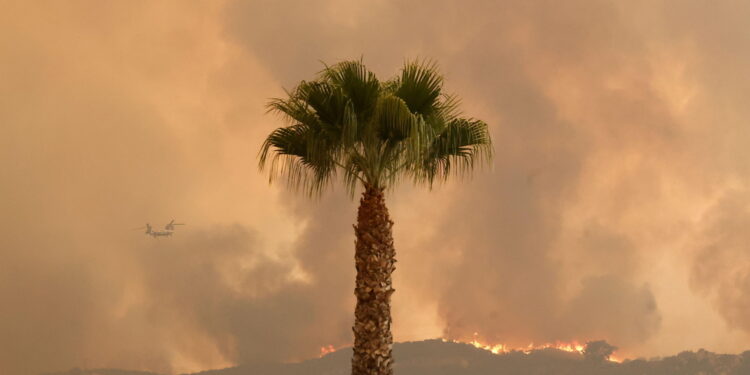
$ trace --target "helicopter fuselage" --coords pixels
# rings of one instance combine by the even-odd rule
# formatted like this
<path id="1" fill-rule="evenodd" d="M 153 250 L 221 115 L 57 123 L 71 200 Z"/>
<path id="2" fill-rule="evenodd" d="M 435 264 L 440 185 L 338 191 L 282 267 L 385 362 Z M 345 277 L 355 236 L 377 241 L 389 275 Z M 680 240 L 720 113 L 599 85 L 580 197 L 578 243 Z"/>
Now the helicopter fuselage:
<path id="1" fill-rule="evenodd" d="M 172 234 L 172 232 L 166 231 L 153 231 L 149 233 L 148 234 L 156 238 L 157 237 L 164 237 L 171 236 Z"/>
<path id="2" fill-rule="evenodd" d="M 175 223 L 173 218 L 173 220 L 165 226 L 165 230 L 161 231 L 154 231 L 151 225 L 148 223 L 145 224 L 145 234 L 154 237 L 152 238 L 165 237 L 169 237 L 172 235 L 176 225 L 186 225 L 183 223 Z M 139 229 L 144 229 L 142 228 L 136 228 Z"/>

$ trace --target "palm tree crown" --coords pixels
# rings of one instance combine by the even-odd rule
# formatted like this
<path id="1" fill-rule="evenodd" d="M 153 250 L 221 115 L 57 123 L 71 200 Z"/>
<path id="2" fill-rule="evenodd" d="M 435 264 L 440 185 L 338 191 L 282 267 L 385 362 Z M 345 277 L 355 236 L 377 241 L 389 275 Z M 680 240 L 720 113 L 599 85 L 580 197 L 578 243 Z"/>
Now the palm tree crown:
<path id="1" fill-rule="evenodd" d="M 491 156 L 491 141 L 486 123 L 476 119 L 460 117 L 457 98 L 443 92 L 443 80 L 434 63 L 414 61 L 406 63 L 398 76 L 382 82 L 359 61 L 346 61 L 324 68 L 314 81 L 304 81 L 287 93 L 289 97 L 273 99 L 268 105 L 269 111 L 281 113 L 291 125 L 274 130 L 263 143 L 260 155 L 260 167 L 264 168 L 270 157 L 271 177 L 285 176 L 290 185 L 312 194 L 321 192 L 340 171 L 353 194 L 359 180 L 365 186 L 381 190 L 393 186 L 397 179 L 407 177 L 430 186 L 437 180 L 443 180 L 452 174 L 470 171 L 477 160 L 488 160 Z"/>

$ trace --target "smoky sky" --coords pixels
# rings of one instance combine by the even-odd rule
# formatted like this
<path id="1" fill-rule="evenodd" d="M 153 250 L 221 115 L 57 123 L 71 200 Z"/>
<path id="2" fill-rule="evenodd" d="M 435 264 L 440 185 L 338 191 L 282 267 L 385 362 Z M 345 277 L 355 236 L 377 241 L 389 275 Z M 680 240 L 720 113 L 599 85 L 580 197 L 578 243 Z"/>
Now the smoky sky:
<path id="1" fill-rule="evenodd" d="M 701 348 L 732 353 L 749 349 L 750 246 L 746 233 L 750 218 L 750 135 L 747 131 L 750 51 L 749 4 L 738 1 L 471 1 L 257 1 L 206 2 L 4 2 L 0 22 L 0 289 L 0 373 L 29 374 L 79 367 L 113 367 L 179 373 L 265 360 L 293 361 L 318 356 L 321 347 L 350 345 L 354 303 L 353 229 L 357 200 L 336 188 L 315 200 L 288 190 L 257 170 L 257 153 L 264 136 L 284 122 L 265 112 L 265 103 L 332 62 L 360 58 L 382 78 L 391 77 L 406 59 L 434 58 L 446 78 L 446 89 L 462 98 L 463 115 L 486 120 L 493 135 L 495 160 L 468 177 L 429 189 L 402 185 L 388 192 L 398 258 L 393 306 L 396 341 L 441 337 L 522 346 L 534 343 L 604 339 L 621 349 L 622 356 L 654 356 Z M 151 239 L 136 229 L 147 222 L 160 227 L 173 218 L 188 223 L 168 239 Z"/>

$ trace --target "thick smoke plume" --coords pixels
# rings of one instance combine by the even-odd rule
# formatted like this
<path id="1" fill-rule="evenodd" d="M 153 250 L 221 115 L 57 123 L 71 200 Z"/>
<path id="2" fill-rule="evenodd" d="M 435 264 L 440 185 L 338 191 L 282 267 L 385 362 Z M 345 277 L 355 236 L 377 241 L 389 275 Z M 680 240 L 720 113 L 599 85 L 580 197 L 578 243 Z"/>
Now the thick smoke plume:
<path id="1" fill-rule="evenodd" d="M 321 346 L 350 344 L 354 280 L 352 224 L 357 206 L 339 189 L 315 201 L 272 185 L 256 169 L 256 155 L 264 135 L 283 123 L 265 113 L 264 104 L 302 79 L 309 79 L 326 63 L 361 57 L 383 79 L 394 73 L 406 58 L 434 58 L 445 74 L 448 90 L 462 97 L 464 114 L 488 121 L 495 140 L 495 163 L 469 179 L 427 189 L 402 186 L 388 195 L 399 262 L 395 277 L 394 318 L 396 341 L 437 337 L 524 346 L 534 342 L 605 340 L 619 347 L 618 355 L 662 355 L 700 347 L 723 352 L 745 351 L 750 333 L 747 223 L 750 135 L 747 131 L 750 52 L 750 4 L 742 2 L 653 1 L 377 1 L 366 5 L 342 0 L 317 2 L 259 1 L 3 3 L 0 23 L 0 245 L 0 373 L 30 374 L 74 367 L 116 367 L 167 372 L 186 372 L 260 360 L 296 360 L 318 356 Z M 188 222 L 169 239 L 152 239 L 133 229 L 147 221 L 160 226 L 174 218 Z"/>

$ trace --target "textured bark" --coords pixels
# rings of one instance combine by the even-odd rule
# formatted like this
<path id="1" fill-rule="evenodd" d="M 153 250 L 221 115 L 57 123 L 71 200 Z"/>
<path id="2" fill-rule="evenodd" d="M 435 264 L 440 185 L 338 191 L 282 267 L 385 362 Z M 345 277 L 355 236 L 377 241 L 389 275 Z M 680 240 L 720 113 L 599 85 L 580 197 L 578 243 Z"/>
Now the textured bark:
<path id="1" fill-rule="evenodd" d="M 353 330 L 355 335 L 352 363 L 352 375 L 392 375 L 392 344 L 390 299 L 393 292 L 391 276 L 395 268 L 395 252 L 392 235 L 392 224 L 385 203 L 383 190 L 367 186 L 361 198 L 358 212 L 357 223 L 354 227 L 356 237 L 355 248 L 355 263 L 357 271 L 355 293 L 357 300 Z"/>

